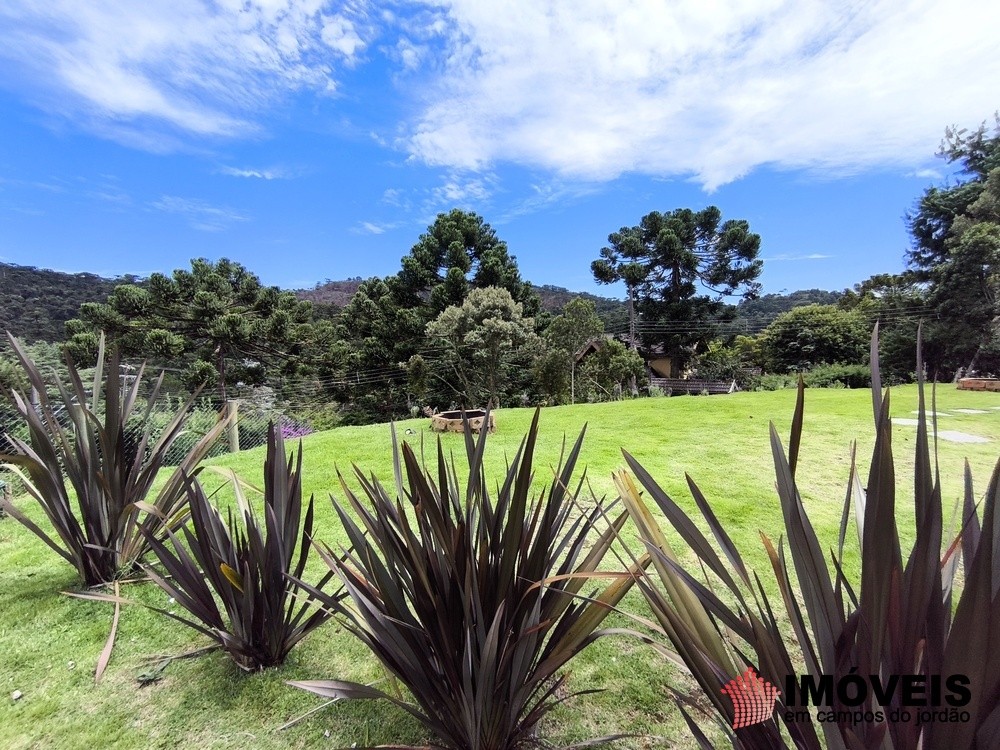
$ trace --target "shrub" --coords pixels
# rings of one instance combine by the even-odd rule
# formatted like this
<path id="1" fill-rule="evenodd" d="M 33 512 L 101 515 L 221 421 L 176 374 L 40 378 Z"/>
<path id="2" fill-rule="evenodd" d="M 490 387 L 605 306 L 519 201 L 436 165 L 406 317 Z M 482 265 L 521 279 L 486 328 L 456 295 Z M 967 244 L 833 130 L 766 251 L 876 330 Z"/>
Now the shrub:
<path id="1" fill-rule="evenodd" d="M 804 388 L 800 385 L 787 454 L 772 423 L 771 444 L 787 538 L 776 545 L 762 535 L 784 607 L 777 615 L 756 573 L 749 569 L 698 487 L 688 476 L 688 485 L 721 553 L 631 455 L 625 457 L 640 484 L 714 580 L 704 584 L 684 569 L 628 474 L 617 474 L 618 489 L 650 550 L 661 586 L 646 578 L 639 582 L 660 626 L 710 701 L 716 722 L 737 748 L 805 748 L 958 748 L 962 750 L 995 746 L 1000 709 L 1000 671 L 997 667 L 1000 618 L 997 503 L 1000 498 L 1000 463 L 993 473 L 980 520 L 967 464 L 961 534 L 942 551 L 942 499 L 937 467 L 931 462 L 923 382 L 919 381 L 919 404 L 914 477 L 915 542 L 905 554 L 900 545 L 895 505 L 896 481 L 891 445 L 892 428 L 888 391 L 883 395 L 877 366 L 877 327 L 872 339 L 872 393 L 876 438 L 865 490 L 857 464 L 852 461 L 837 548 L 830 551 L 831 571 L 795 484 L 803 417 Z M 762 722 L 733 730 L 734 710 L 722 687 L 750 667 L 784 692 L 801 664 L 810 680 L 838 685 L 843 677 L 872 683 L 874 687 L 834 693 L 829 719 L 816 728 L 811 712 L 786 712 L 790 695 L 782 695 L 775 713 Z M 895 718 L 893 710 L 904 706 L 907 679 L 921 686 L 917 699 L 934 702 L 932 685 L 938 680 L 951 692 L 951 675 L 964 676 L 967 693 L 956 695 L 969 721 L 918 721 L 914 707 L 909 721 Z M 852 505 L 858 530 L 860 571 L 855 577 L 844 567 L 844 544 Z M 682 706 L 690 728 L 702 747 L 712 747 L 702 731 Z M 884 721 L 853 721 L 856 712 L 882 712 Z M 964 587 L 956 579 L 959 553 L 964 558 Z M 890 698 L 877 699 L 873 681 L 878 681 Z M 842 695 L 861 696 L 855 705 Z M 918 353 L 917 372 L 924 370 Z"/>
<path id="2" fill-rule="evenodd" d="M 821 363 L 844 362 L 862 362 L 865 354 L 867 334 L 864 320 L 858 313 L 842 310 L 834 305 L 812 304 L 795 308 L 778 316 L 761 335 L 761 344 L 763 357 L 769 369 L 776 372 L 790 372 L 807 369 Z"/>
<path id="3" fill-rule="evenodd" d="M 8 338 L 38 399 L 37 408 L 22 391 L 11 392 L 15 407 L 27 426 L 29 438 L 8 437 L 14 453 L 0 456 L 24 484 L 25 491 L 41 505 L 56 535 L 54 539 L 8 501 L 2 501 L 6 510 L 76 568 L 88 587 L 113 580 L 121 573 L 131 572 L 147 549 L 149 534 L 156 535 L 183 522 L 185 515 L 182 475 L 196 474 L 201 460 L 226 426 L 222 420 L 192 447 L 149 504 L 147 500 L 170 448 L 182 431 L 191 401 L 176 414 L 155 440 L 148 425 L 131 440 L 126 431 L 137 409 L 138 394 L 142 384 L 143 367 L 127 387 L 121 377 L 118 351 L 110 355 L 105 376 L 105 346 L 101 337 L 92 390 L 88 392 L 74 363 L 67 358 L 69 384 L 58 383 L 58 398 L 49 398 L 43 377 L 18 340 L 8 333 Z M 150 413 L 157 400 L 163 375 L 152 388 L 142 413 Z"/>
<path id="4" fill-rule="evenodd" d="M 171 443 L 164 456 L 164 466 L 178 466 L 195 445 L 214 429 L 219 420 L 219 413 L 209 398 L 201 398 L 186 407 L 183 398 L 167 398 L 160 402 L 147 414 L 133 414 L 126 427 L 126 436 L 137 444 L 140 436 L 148 429 L 151 442 L 155 442 L 169 426 L 178 411 L 187 408 L 186 417 L 183 430 L 179 432 Z M 224 434 L 219 433 L 215 441 L 204 451 L 204 459 L 223 455 L 229 452 L 229 446 Z"/>
<path id="5" fill-rule="evenodd" d="M 310 425 L 314 431 L 326 431 L 340 426 L 341 420 L 338 404 L 331 402 L 309 405 L 296 409 L 290 409 L 286 412 L 291 419 Z"/>
<path id="6" fill-rule="evenodd" d="M 327 609 L 314 606 L 312 595 L 299 602 L 292 579 L 302 577 L 312 545 L 313 497 L 309 499 L 303 520 L 301 477 L 301 443 L 293 466 L 286 455 L 281 431 L 273 424 L 269 427 L 264 472 L 264 513 L 256 514 L 244 496 L 238 482 L 233 482 L 240 518 L 236 520 L 231 508 L 225 520 L 205 495 L 197 480 L 192 479 L 185 486 L 190 506 L 190 526 L 183 527 L 183 543 L 177 534 L 168 531 L 169 545 L 147 531 L 146 538 L 163 568 L 165 576 L 147 567 L 148 575 L 191 616 L 185 617 L 153 607 L 212 639 L 242 670 L 253 671 L 282 664 L 292 647 L 329 617 Z M 313 588 L 321 590 L 334 575 L 328 571 Z M 326 595 L 336 601 L 340 594 Z"/>
<path id="7" fill-rule="evenodd" d="M 290 683 L 327 697 L 387 699 L 416 717 L 436 737 L 435 746 L 460 750 L 512 750 L 532 742 L 538 720 L 569 697 L 561 694 L 565 679 L 557 673 L 577 653 L 602 633 L 596 629 L 630 587 L 634 573 L 618 574 L 607 588 L 587 599 L 577 596 L 587 580 L 593 576 L 625 520 L 624 513 L 590 544 L 598 520 L 607 512 L 602 503 L 583 512 L 570 485 L 583 434 L 555 473 L 548 493 L 535 502 L 529 497 L 539 414 L 537 410 L 531 428 L 492 500 L 483 467 L 487 433 L 465 437 L 469 479 L 463 487 L 438 441 L 437 474 L 423 472 L 421 461 L 404 441 L 401 452 L 394 439 L 395 497 L 375 479 L 356 472 L 369 502 L 360 501 L 341 479 L 346 502 L 333 502 L 352 544 L 352 553 L 340 560 L 327 549 L 323 558 L 344 582 L 356 607 L 313 590 L 411 693 L 412 703 L 363 685 L 335 680 Z"/>
<path id="8" fill-rule="evenodd" d="M 792 375 L 772 374 L 765 374 L 760 376 L 757 389 L 763 391 L 770 391 L 786 389 L 794 386 L 796 382 L 796 377 Z"/>
<path id="9" fill-rule="evenodd" d="M 828 364 L 815 367 L 803 374 L 805 385 L 812 388 L 871 388 L 871 370 L 868 365 Z"/>

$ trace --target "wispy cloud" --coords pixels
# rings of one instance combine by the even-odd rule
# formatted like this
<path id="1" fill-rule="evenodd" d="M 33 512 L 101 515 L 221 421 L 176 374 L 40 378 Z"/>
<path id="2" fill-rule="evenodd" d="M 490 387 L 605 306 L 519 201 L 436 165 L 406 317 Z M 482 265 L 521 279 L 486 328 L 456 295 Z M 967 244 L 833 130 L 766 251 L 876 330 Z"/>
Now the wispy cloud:
<path id="1" fill-rule="evenodd" d="M 95 189 L 87 192 L 87 196 L 94 199 L 110 204 L 121 207 L 131 205 L 132 201 L 131 197 L 126 193 L 120 190 L 106 189 Z"/>
<path id="2" fill-rule="evenodd" d="M 292 171 L 284 168 L 278 167 L 264 169 L 246 168 L 238 168 L 227 166 L 223 166 L 218 170 L 222 174 L 237 177 L 262 179 L 264 180 L 291 179 L 294 175 Z"/>
<path id="3" fill-rule="evenodd" d="M 149 204 L 154 209 L 168 213 L 179 215 L 187 219 L 191 227 L 204 231 L 222 231 L 237 222 L 247 221 L 249 217 L 229 207 L 214 206 L 203 201 L 175 196 L 163 195 L 160 199 Z"/>
<path id="4" fill-rule="evenodd" d="M 384 191 L 382 198 L 382 202 L 391 206 L 409 209 L 409 203 L 406 198 L 403 190 L 396 188 L 389 188 Z"/>
<path id="5" fill-rule="evenodd" d="M 386 230 L 385 226 L 380 225 L 369 222 L 362 222 L 358 229 L 361 232 L 377 235 L 383 234 Z"/>
<path id="6" fill-rule="evenodd" d="M 0 201 L 0 212 L 4 212 L 15 213 L 27 216 L 41 216 L 45 214 L 44 211 L 35 207 L 14 203 L 4 201 Z"/>
<path id="7" fill-rule="evenodd" d="M 781 254 L 761 259 L 766 262 L 789 261 L 796 261 L 819 260 L 828 259 L 835 256 L 818 253 L 812 253 L 810 254 L 802 254 L 798 255 L 790 254 Z"/>
<path id="8" fill-rule="evenodd" d="M 557 180 L 548 182 L 532 184 L 530 187 L 531 191 L 529 195 L 512 206 L 500 217 L 499 224 L 519 216 L 530 214 L 557 203 L 567 203 L 600 192 L 601 187 L 593 183 L 583 182 L 566 182 Z"/>
<path id="9" fill-rule="evenodd" d="M 908 173 L 909 176 L 921 179 L 935 180 L 936 181 L 943 179 L 944 175 L 942 172 L 931 168 L 924 168 Z"/>
<path id="10" fill-rule="evenodd" d="M 442 184 L 431 189 L 429 199 L 426 204 L 426 209 L 460 207 L 466 208 L 482 204 L 490 200 L 498 182 L 496 175 L 489 173 L 475 174 L 458 171 L 451 171 L 442 178 Z"/>
<path id="11" fill-rule="evenodd" d="M 380 235 L 386 232 L 397 228 L 403 225 L 399 222 L 382 222 L 378 223 L 366 221 L 362 221 L 350 231 L 356 234 L 363 234 Z"/>
<path id="12" fill-rule="evenodd" d="M 364 11 L 354 2 L 347 8 L 322 0 L 218 0 L 145 0 L 139 4 L 108 0 L 35 2 L 31 0 L 10 0 L 0 5 L 0 59 L 6 58 L 8 75 L 13 67 L 33 100 L 50 110 L 88 122 L 95 131 L 137 145 L 158 143 L 149 131 L 204 136 L 236 136 L 255 132 L 257 114 L 302 87 L 322 92 L 336 90 L 338 67 L 353 64 L 366 47 L 358 22 Z"/>
<path id="13" fill-rule="evenodd" d="M 650 3 L 634 0 L 539 3 L 534 0 L 452 0 L 446 4 L 447 50 L 426 67 L 443 65 L 444 73 L 423 88 L 425 105 L 406 142 L 411 155 L 431 165 L 479 170 L 504 161 L 550 170 L 564 177 L 605 182 L 629 171 L 658 176 L 690 176 L 710 191 L 762 165 L 847 174 L 875 166 L 914 165 L 934 152 L 946 124 L 974 125 L 991 112 L 1000 75 L 994 30 L 1000 25 L 1000 4 L 963 0 L 945 4 L 928 0 L 801 0 Z M 947 92 L 947 96 L 927 96 L 927 91 Z"/>

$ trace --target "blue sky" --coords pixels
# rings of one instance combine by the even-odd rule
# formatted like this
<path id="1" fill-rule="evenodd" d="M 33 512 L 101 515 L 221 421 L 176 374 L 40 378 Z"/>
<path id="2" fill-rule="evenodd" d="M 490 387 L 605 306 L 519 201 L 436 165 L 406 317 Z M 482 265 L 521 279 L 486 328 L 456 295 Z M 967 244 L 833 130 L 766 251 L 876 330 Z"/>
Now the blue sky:
<path id="1" fill-rule="evenodd" d="M 764 292 L 811 288 L 842 289 L 873 274 L 901 270 L 908 241 L 903 217 L 925 187 L 948 179 L 948 166 L 934 156 L 946 126 L 974 127 L 1000 107 L 999 4 L 983 0 L 828 2 L 809 0 L 646 0 L 388 2 L 301 0 L 145 0 L 139 4 L 104 0 L 6 0 L 0 6 L 0 258 L 8 262 L 110 275 L 173 270 L 197 256 L 235 258 L 270 283 L 293 289 L 329 279 L 389 274 L 437 213 L 458 206 L 483 214 L 515 253 L 525 279 L 609 294 L 594 283 L 588 268 L 611 232 L 653 210 L 719 205 L 725 218 L 745 218 L 762 237 Z"/>

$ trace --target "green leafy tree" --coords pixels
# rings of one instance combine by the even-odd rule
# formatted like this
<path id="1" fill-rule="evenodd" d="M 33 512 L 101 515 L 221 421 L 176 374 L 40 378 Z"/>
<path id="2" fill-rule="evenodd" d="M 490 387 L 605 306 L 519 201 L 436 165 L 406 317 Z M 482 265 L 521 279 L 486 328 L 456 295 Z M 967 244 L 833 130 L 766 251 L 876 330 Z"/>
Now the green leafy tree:
<path id="1" fill-rule="evenodd" d="M 67 323 L 70 351 L 79 359 L 92 358 L 100 330 L 116 343 L 126 356 L 182 361 L 187 367 L 185 378 L 189 388 L 202 383 L 217 385 L 224 400 L 227 388 L 239 383 L 258 385 L 272 372 L 291 372 L 301 365 L 310 336 L 311 304 L 297 300 L 292 293 L 262 285 L 256 276 L 239 264 L 225 259 L 213 263 L 205 259 L 193 259 L 191 270 L 176 270 L 171 276 L 152 274 L 145 285 L 126 284 L 117 286 L 105 303 L 84 303 L 77 318 Z"/>
<path id="2" fill-rule="evenodd" d="M 407 405 L 406 373 L 403 366 L 419 351 L 426 324 L 425 313 L 418 307 L 412 307 L 401 291 L 398 277 L 374 278 L 363 281 L 342 313 L 338 322 L 338 343 L 330 352 L 330 369 L 333 374 L 332 396 L 342 403 L 346 423 L 357 424 L 391 418 L 405 412 Z"/>
<path id="3" fill-rule="evenodd" d="M 573 396 L 575 362 L 571 353 L 567 349 L 545 346 L 540 351 L 532 364 L 534 384 L 545 404 L 553 405 L 570 401 Z"/>
<path id="4" fill-rule="evenodd" d="M 800 371 L 816 365 L 838 363 L 857 364 L 865 361 L 869 333 L 864 318 L 853 312 L 844 310 L 832 305 L 809 305 L 796 308 L 779 316 L 763 331 L 762 340 L 764 355 L 770 371 L 781 373 Z"/>
<path id="5" fill-rule="evenodd" d="M 798 290 L 785 294 L 765 294 L 755 298 L 741 300 L 737 306 L 737 317 L 733 327 L 743 326 L 745 331 L 760 331 L 778 315 L 796 307 L 812 304 L 837 304 L 844 293 L 817 289 Z"/>
<path id="6" fill-rule="evenodd" d="M 425 402 L 430 384 L 430 369 L 425 358 L 418 354 L 411 357 L 407 364 L 407 384 L 409 393 L 419 402 Z"/>
<path id="7" fill-rule="evenodd" d="M 744 372 L 751 365 L 745 357 L 745 347 L 735 345 L 728 345 L 723 341 L 718 339 L 710 342 L 705 351 L 701 352 L 691 361 L 697 378 L 709 380 L 737 380 L 742 388 L 746 384 Z"/>
<path id="8" fill-rule="evenodd" d="M 1000 345 L 997 298 L 1000 285 L 1000 117 L 991 132 L 984 124 L 972 131 L 948 128 L 938 155 L 959 168 L 958 183 L 949 186 L 928 188 L 908 218 L 913 244 L 908 256 L 910 269 L 918 280 L 927 284 L 928 304 L 937 319 L 926 330 L 926 339 L 931 346 L 927 356 L 931 366 L 941 372 L 963 368 L 971 370 L 1000 371 Z"/>
<path id="9" fill-rule="evenodd" d="M 551 402 L 558 402 L 568 395 L 570 401 L 575 401 L 575 382 L 576 354 L 589 342 L 604 335 L 604 324 L 598 315 L 593 301 L 577 297 L 564 304 L 561 314 L 552 319 L 543 334 L 546 346 L 535 366 L 537 385 Z"/>
<path id="10" fill-rule="evenodd" d="M 762 262 L 758 259 L 760 236 L 750 231 L 748 222 L 741 220 L 723 220 L 718 208 L 711 206 L 701 211 L 679 209 L 666 213 L 652 212 L 643 217 L 638 225 L 609 235 L 609 246 L 602 249 L 600 258 L 592 263 L 592 270 L 598 283 L 625 282 L 641 323 L 642 343 L 647 346 L 660 345 L 671 360 L 674 372 L 681 371 L 697 345 L 703 346 L 716 335 L 713 323 L 734 317 L 735 310 L 722 301 L 729 296 L 755 297 L 761 287 L 756 281 L 762 270 Z M 634 342 L 637 325 L 633 324 L 630 340 Z"/>
<path id="11" fill-rule="evenodd" d="M 928 297 L 926 287 L 911 270 L 898 274 L 877 274 L 844 291 L 837 304 L 843 309 L 853 311 L 863 317 L 870 329 L 878 320 L 880 328 L 880 354 L 883 376 L 887 382 L 907 382 L 913 379 L 913 364 L 916 360 L 916 344 L 918 323 L 927 313 Z M 926 357 L 938 361 L 941 357 L 940 341 L 928 342 L 925 335 L 923 351 Z M 937 324 L 932 321 L 930 327 Z"/>
<path id="12" fill-rule="evenodd" d="M 607 340 L 592 354 L 587 357 L 579 367 L 581 396 L 591 401 L 617 400 L 622 398 L 624 386 L 635 383 L 636 389 L 645 384 L 646 370 L 645 364 L 640 355 L 620 341 L 614 340 Z"/>
<path id="13" fill-rule="evenodd" d="M 529 386 L 530 365 L 539 347 L 539 338 L 534 332 L 534 320 L 524 316 L 521 303 L 515 301 L 506 289 L 490 287 L 471 291 L 461 306 L 450 306 L 426 327 L 428 337 L 439 342 L 446 349 L 433 375 L 449 388 L 454 398 L 464 407 L 480 407 L 486 404 L 498 407 Z"/>

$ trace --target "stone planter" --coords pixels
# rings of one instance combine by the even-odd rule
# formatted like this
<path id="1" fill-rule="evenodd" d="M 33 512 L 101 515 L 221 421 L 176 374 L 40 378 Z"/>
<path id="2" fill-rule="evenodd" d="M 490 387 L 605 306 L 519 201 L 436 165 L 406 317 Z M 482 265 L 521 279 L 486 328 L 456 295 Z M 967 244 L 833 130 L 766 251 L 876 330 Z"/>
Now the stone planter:
<path id="1" fill-rule="evenodd" d="M 1000 392 L 1000 379 L 992 378 L 963 378 L 958 381 L 957 388 L 963 390 L 983 391 Z"/>
<path id="2" fill-rule="evenodd" d="M 431 417 L 431 429 L 440 432 L 464 432 L 463 411 L 448 411 L 435 414 Z M 486 412 L 482 410 L 469 410 L 464 413 L 470 429 L 475 434 L 480 433 L 486 420 Z M 494 413 L 490 413 L 487 431 L 492 434 L 496 429 Z"/>

